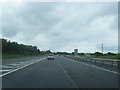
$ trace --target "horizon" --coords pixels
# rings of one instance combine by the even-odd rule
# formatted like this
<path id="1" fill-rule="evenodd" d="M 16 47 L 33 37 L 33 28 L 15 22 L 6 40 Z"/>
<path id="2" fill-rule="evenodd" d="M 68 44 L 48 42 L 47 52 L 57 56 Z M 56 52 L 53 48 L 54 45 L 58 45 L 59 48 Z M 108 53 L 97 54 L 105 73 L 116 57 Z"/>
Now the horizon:
<path id="1" fill-rule="evenodd" d="M 72 52 L 62 51 L 55 51 L 55 52 L 50 50 L 50 49 L 42 50 L 37 47 L 41 52 L 44 51 L 48 51 L 49 50 L 53 53 L 57 53 L 60 52 L 65 53 L 63 52 L 69 53 L 70 53 L 70 54 L 74 52 L 74 49 Z M 18 41 L 13 41 L 7 38 L 2 38 L 4 37 L 0 38 L 0 39 L 4 39 L 11 42 L 15 42 L 20 45 L 20 44 L 28 46 L 35 46 L 33 45 L 32 45 L 28 44 L 30 45 L 26 44 L 28 45 L 21 43 L 16 42 Z M 82 53 L 87 54 L 88 53 L 92 54 L 96 52 L 102 53 L 101 51 L 89 52 L 79 52 L 79 48 L 78 50 L 78 53 Z M 116 52 L 111 52 L 111 53 L 115 54 L 119 54 Z M 102 54 L 107 54 L 109 52 L 102 52 L 104 53 Z M 77 48 L 76 47 L 76 49 L 77 49 Z"/>

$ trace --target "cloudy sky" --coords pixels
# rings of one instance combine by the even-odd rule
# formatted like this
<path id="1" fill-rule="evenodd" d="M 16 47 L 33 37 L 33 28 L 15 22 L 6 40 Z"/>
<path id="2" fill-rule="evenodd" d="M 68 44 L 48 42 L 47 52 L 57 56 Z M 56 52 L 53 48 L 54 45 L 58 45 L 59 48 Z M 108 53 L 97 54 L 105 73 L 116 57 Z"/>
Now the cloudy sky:
<path id="1" fill-rule="evenodd" d="M 33 45 L 37 46 L 40 50 L 46 50 L 50 49 L 52 51 L 63 51 L 72 52 L 75 48 L 79 49 L 79 52 L 93 52 L 100 51 L 101 53 L 101 45 L 103 42 L 104 46 L 104 52 L 108 52 L 109 51 L 114 52 L 118 52 L 117 47 L 118 49 L 118 24 L 117 26 L 118 20 L 118 3 L 116 2 L 75 2 L 64 3 L 62 2 L 44 2 L 46 3 L 40 2 L 20 2 L 14 3 L 10 2 L 12 3 L 3 3 L 2 6 L 2 34 L 0 34 L 4 38 L 6 38 L 12 41 L 16 41 L 16 42 L 29 45 Z"/>

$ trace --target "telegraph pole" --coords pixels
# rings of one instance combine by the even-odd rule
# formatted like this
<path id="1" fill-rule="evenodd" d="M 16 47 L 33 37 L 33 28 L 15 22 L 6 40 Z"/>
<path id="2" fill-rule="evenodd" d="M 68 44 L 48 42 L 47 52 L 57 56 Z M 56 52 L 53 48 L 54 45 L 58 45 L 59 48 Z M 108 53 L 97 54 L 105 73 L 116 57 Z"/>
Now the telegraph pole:
<path id="1" fill-rule="evenodd" d="M 103 44 L 101 44 L 102 46 L 102 56 L 103 54 Z"/>

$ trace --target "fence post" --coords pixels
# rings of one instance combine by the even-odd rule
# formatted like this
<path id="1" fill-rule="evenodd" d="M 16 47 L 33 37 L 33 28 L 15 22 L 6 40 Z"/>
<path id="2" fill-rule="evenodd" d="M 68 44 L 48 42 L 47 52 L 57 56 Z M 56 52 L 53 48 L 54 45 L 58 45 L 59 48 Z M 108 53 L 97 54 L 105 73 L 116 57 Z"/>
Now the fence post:
<path id="1" fill-rule="evenodd" d="M 112 68 L 113 66 L 113 60 L 112 62 Z"/>
<path id="2" fill-rule="evenodd" d="M 91 59 L 89 57 L 89 59 L 91 63 Z"/>
<path id="3" fill-rule="evenodd" d="M 96 59 L 95 62 L 96 64 Z"/>
<path id="4" fill-rule="evenodd" d="M 102 59 L 102 64 L 104 64 L 103 61 Z"/>
<path id="5" fill-rule="evenodd" d="M 120 61 L 118 61 L 118 68 L 120 68 Z"/>

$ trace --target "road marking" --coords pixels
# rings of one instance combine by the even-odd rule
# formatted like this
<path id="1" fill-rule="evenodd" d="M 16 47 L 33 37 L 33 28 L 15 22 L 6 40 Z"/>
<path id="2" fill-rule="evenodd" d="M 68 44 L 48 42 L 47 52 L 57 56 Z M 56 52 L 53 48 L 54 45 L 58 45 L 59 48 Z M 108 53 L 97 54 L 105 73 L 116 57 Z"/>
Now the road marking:
<path id="1" fill-rule="evenodd" d="M 20 64 L 8 64 L 8 66 L 13 66 L 18 65 Z"/>
<path id="2" fill-rule="evenodd" d="M 44 58 L 43 58 L 34 62 L 31 63 L 19 68 L 13 70 L 9 72 L 5 73 L 1 75 L 0 76 L 1 77 L 2 77 L 9 74 L 19 70 L 31 65 L 32 65 L 43 60 L 47 58 L 48 57 Z"/>
<path id="3" fill-rule="evenodd" d="M 100 67 L 94 66 L 96 65 L 91 65 L 80 62 L 81 63 L 85 65 L 89 66 L 100 69 L 105 71 L 110 72 L 117 74 L 119 74 L 119 73 L 106 69 Z"/>
<path id="4" fill-rule="evenodd" d="M 10 66 L 1 66 L 0 68 L 4 68 L 7 69 L 5 68 L 9 69 L 10 68 L 14 68 Z"/>
<path id="5" fill-rule="evenodd" d="M 91 65 L 81 62 L 70 59 L 67 58 L 67 60 L 73 61 L 74 62 L 83 64 L 89 66 L 99 69 L 109 72 L 111 72 L 115 74 L 120 74 L 120 73 L 115 72 L 110 70 L 99 67 L 95 66 L 96 65 Z"/>
<path id="6" fill-rule="evenodd" d="M 11 70 L 0 70 L 0 72 L 4 72 L 9 71 Z"/>
<path id="7" fill-rule="evenodd" d="M 57 60 L 58 64 L 66 75 L 74 86 L 76 87 L 74 88 L 78 88 L 74 81 L 73 81 L 67 73 L 67 72 Z"/>

